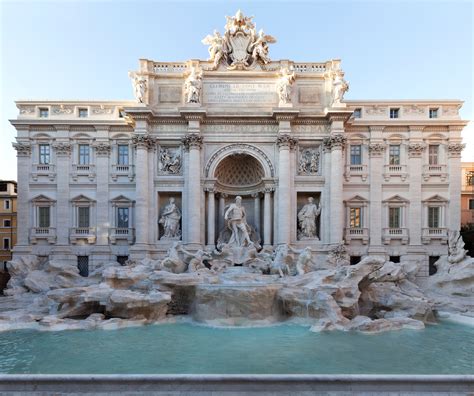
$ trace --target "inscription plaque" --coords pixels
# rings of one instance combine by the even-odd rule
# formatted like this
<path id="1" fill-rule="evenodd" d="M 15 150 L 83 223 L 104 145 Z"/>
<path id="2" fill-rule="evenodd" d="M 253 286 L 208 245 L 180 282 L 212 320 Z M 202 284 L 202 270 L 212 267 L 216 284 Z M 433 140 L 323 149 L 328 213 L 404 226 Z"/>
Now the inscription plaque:
<path id="1" fill-rule="evenodd" d="M 271 83 L 205 83 L 203 93 L 203 102 L 209 104 L 237 104 L 260 103 L 267 103 L 271 104 L 276 102 L 277 100 L 275 85 Z"/>

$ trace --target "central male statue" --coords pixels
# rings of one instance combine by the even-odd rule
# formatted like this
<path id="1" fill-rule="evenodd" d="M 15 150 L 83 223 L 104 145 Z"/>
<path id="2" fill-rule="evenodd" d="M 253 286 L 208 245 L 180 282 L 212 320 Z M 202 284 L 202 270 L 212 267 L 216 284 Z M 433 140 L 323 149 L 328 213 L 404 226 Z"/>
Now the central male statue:
<path id="1" fill-rule="evenodd" d="M 242 205 L 242 198 L 239 196 L 237 196 L 234 203 L 231 204 L 225 213 L 224 217 L 228 222 L 228 227 L 232 230 L 232 234 L 229 240 L 228 245 L 243 246 L 246 241 L 248 245 L 252 245 L 248 232 L 248 226 L 246 220 L 246 214 L 245 209 Z M 240 230 L 240 236 L 238 235 Z"/>

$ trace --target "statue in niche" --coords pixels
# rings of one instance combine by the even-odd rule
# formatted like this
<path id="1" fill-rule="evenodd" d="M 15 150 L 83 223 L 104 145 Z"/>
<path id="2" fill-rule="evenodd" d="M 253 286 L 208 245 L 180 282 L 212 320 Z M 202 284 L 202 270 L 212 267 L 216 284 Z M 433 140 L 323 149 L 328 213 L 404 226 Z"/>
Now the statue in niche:
<path id="1" fill-rule="evenodd" d="M 160 240 L 168 240 L 166 239 L 178 240 L 181 238 L 180 221 L 181 217 L 181 213 L 175 202 L 175 198 L 170 198 L 168 203 L 163 210 L 163 212 L 159 220 L 159 224 L 161 224 L 164 230 L 164 233 Z"/>
<path id="2" fill-rule="evenodd" d="M 319 164 L 320 154 L 318 149 L 314 148 L 310 149 L 308 148 L 300 150 L 300 155 L 298 171 L 299 174 L 319 174 Z"/>
<path id="3" fill-rule="evenodd" d="M 202 86 L 202 71 L 197 68 L 193 66 L 190 73 L 185 82 L 184 86 L 186 98 L 186 103 L 200 103 L 200 97 Z"/>
<path id="4" fill-rule="evenodd" d="M 283 68 L 281 72 L 281 76 L 277 82 L 277 91 L 279 98 L 280 104 L 291 104 L 291 87 L 296 78 L 296 75 L 294 71 L 287 68 Z"/>
<path id="5" fill-rule="evenodd" d="M 239 196 L 237 196 L 234 203 L 231 204 L 225 213 L 224 218 L 227 222 L 227 224 L 231 231 L 231 236 L 228 242 L 228 246 L 235 246 L 239 247 L 247 245 L 249 246 L 253 246 L 252 242 L 249 235 L 249 227 L 246 220 L 246 214 L 245 209 L 242 205 L 242 198 Z"/>
<path id="6" fill-rule="evenodd" d="M 216 69 L 221 61 L 226 58 L 227 49 L 225 40 L 217 30 L 214 30 L 213 35 L 209 35 L 204 38 L 201 42 L 206 45 L 209 45 L 208 51 L 210 56 L 208 60 L 213 61 L 213 68 Z"/>
<path id="7" fill-rule="evenodd" d="M 321 214 L 321 205 L 315 205 L 313 197 L 309 197 L 308 202 L 298 213 L 298 222 L 299 226 L 298 235 L 298 239 L 302 240 L 309 239 L 319 239 L 317 235 L 316 222 L 317 217 Z"/>
<path id="8" fill-rule="evenodd" d="M 344 73 L 341 71 L 336 71 L 334 76 L 333 89 L 333 106 L 337 106 L 342 104 L 341 102 L 343 99 L 344 94 L 349 90 L 349 86 L 348 84 L 343 78 Z"/>
<path id="9" fill-rule="evenodd" d="M 181 167 L 181 157 L 179 151 L 174 152 L 170 152 L 169 148 L 160 148 L 160 160 L 159 167 L 160 173 L 179 174 Z"/>

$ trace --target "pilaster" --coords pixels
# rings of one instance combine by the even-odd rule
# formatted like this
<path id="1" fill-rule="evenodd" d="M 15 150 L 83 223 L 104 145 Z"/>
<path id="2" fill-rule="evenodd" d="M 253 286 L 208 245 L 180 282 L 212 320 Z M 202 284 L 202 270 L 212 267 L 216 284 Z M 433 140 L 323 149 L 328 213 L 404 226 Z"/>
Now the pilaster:
<path id="1" fill-rule="evenodd" d="M 448 210 L 449 216 L 447 220 L 448 230 L 459 230 L 461 223 L 461 194 L 462 182 L 461 159 L 461 154 L 466 145 L 461 142 L 461 132 L 463 128 L 462 126 L 449 126 L 450 137 L 448 147 L 448 163 L 449 185 L 449 206 Z"/>

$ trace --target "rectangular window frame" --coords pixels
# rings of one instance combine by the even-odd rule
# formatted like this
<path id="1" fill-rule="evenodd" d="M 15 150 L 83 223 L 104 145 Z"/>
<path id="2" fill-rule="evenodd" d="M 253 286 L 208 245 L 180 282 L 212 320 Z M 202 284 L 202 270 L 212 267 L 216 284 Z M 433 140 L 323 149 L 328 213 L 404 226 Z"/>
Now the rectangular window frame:
<path id="1" fill-rule="evenodd" d="M 430 144 L 428 147 L 428 161 L 429 165 L 439 165 L 439 145 L 437 144 Z"/>
<path id="2" fill-rule="evenodd" d="M 389 164 L 392 165 L 400 165 L 401 161 L 401 145 L 399 144 L 390 144 L 389 147 Z"/>
<path id="3" fill-rule="evenodd" d="M 398 206 L 388 207 L 388 228 L 393 229 L 397 229 L 402 228 L 402 207 Z"/>
<path id="4" fill-rule="evenodd" d="M 11 241 L 9 237 L 3 237 L 2 246 L 2 250 L 11 250 Z"/>
<path id="5" fill-rule="evenodd" d="M 130 163 L 130 159 L 129 146 L 126 144 L 119 144 L 118 146 L 117 153 L 118 155 L 117 160 L 117 164 L 120 165 L 129 165 Z M 125 148 L 125 152 L 120 151 Z"/>
<path id="6" fill-rule="evenodd" d="M 355 108 L 353 113 L 353 117 L 357 119 L 362 118 L 362 108 Z"/>
<path id="7" fill-rule="evenodd" d="M 359 228 L 357 229 L 363 228 L 362 219 L 362 208 L 360 207 L 350 207 L 349 210 L 349 222 L 350 228 Z"/>
<path id="8" fill-rule="evenodd" d="M 130 228 L 130 209 L 127 205 L 127 207 L 117 207 L 117 228 Z M 124 216 L 126 216 L 126 221 L 124 220 Z"/>
<path id="9" fill-rule="evenodd" d="M 400 115 L 400 108 L 390 108 L 389 113 L 390 120 L 391 119 L 398 119 Z"/>
<path id="10" fill-rule="evenodd" d="M 49 118 L 49 108 L 44 107 L 40 107 L 39 109 L 38 107 L 38 112 L 39 118 Z"/>
<path id="11" fill-rule="evenodd" d="M 38 219 L 38 227 L 41 228 L 50 228 L 51 226 L 51 207 L 49 206 L 38 206 L 37 210 L 38 214 L 37 213 Z"/>
<path id="12" fill-rule="evenodd" d="M 78 228 L 90 228 L 91 213 L 90 208 L 89 206 L 78 206 L 77 209 L 77 224 Z"/>
<path id="13" fill-rule="evenodd" d="M 4 202 L 4 210 L 10 210 L 11 208 L 11 200 L 9 199 L 5 199 Z"/>
<path id="14" fill-rule="evenodd" d="M 88 109 L 89 108 L 78 108 L 78 117 L 81 118 L 87 118 L 89 116 Z"/>
<path id="15" fill-rule="evenodd" d="M 469 210 L 474 210 L 474 199 L 469 199 L 468 204 Z"/>
<path id="16" fill-rule="evenodd" d="M 11 228 L 12 226 L 12 220 L 8 219 L 3 219 L 3 228 Z"/>
<path id="17" fill-rule="evenodd" d="M 429 117 L 430 119 L 434 119 L 438 118 L 438 114 L 439 110 L 438 108 L 429 108 Z"/>
<path id="18" fill-rule="evenodd" d="M 350 148 L 350 165 L 361 165 L 362 163 L 362 145 L 358 144 L 360 145 L 351 145 Z"/>
<path id="19" fill-rule="evenodd" d="M 78 147 L 78 164 L 81 165 L 89 165 L 90 163 L 90 145 L 88 144 L 79 144 Z"/>
<path id="20" fill-rule="evenodd" d="M 39 144 L 39 164 L 46 165 L 50 164 L 51 156 L 50 144 Z"/>
<path id="21" fill-rule="evenodd" d="M 437 206 L 429 206 L 428 209 L 428 228 L 440 228 L 441 226 L 441 207 Z"/>

